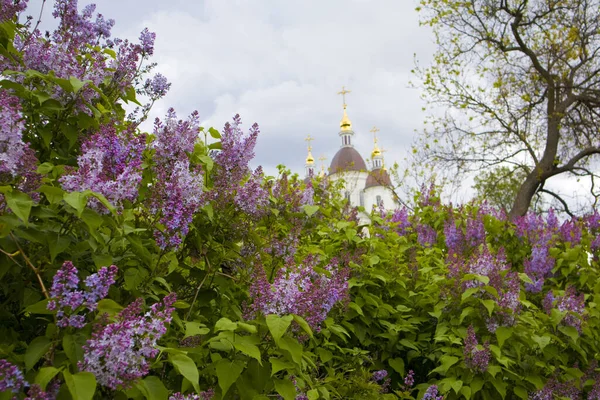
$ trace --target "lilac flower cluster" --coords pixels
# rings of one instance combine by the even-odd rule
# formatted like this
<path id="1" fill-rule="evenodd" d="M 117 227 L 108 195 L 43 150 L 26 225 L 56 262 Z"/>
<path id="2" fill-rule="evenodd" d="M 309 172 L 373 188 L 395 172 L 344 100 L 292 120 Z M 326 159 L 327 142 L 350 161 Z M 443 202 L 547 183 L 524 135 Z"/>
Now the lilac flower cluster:
<path id="1" fill-rule="evenodd" d="M 169 400 L 210 400 L 214 398 L 215 394 L 214 390 L 213 389 L 209 389 L 209 390 L 201 392 L 198 394 L 189 394 L 185 395 L 181 393 L 176 393 L 172 394 L 169 398 Z"/>
<path id="2" fill-rule="evenodd" d="M 15 18 L 20 12 L 24 11 L 27 7 L 28 0 L 0 0 L 0 22 L 2 22 Z"/>
<path id="3" fill-rule="evenodd" d="M 122 209 L 124 201 L 135 201 L 138 195 L 138 188 L 142 178 L 142 154 L 145 148 L 146 135 L 135 135 L 130 128 L 118 134 L 114 122 L 101 127 L 98 133 L 94 135 L 84 142 L 82 146 L 82 155 L 78 157 L 78 170 L 68 170 L 69 173 L 60 178 L 63 189 L 67 191 L 78 191 L 91 190 L 104 195 L 117 209 Z M 109 211 L 96 199 L 92 197 L 89 201 L 89 206 L 99 212 L 104 213 Z"/>
<path id="4" fill-rule="evenodd" d="M 30 195 L 34 201 L 39 201 L 39 193 L 35 193 L 41 182 L 41 175 L 36 172 L 38 161 L 33 150 L 22 139 L 22 134 L 25 127 L 25 122 L 21 110 L 21 106 L 17 97 L 11 96 L 6 90 L 0 90 L 0 182 L 13 181 L 18 189 Z M 0 212 L 4 207 L 4 198 L 0 194 Z"/>
<path id="5" fill-rule="evenodd" d="M 80 314 L 76 314 L 77 308 L 84 306 L 90 311 L 94 311 L 97 306 L 97 302 L 107 296 L 109 288 L 114 283 L 118 269 L 114 264 L 109 267 L 102 267 L 98 272 L 87 277 L 85 281 L 85 286 L 90 290 L 86 291 L 78 290 L 79 284 L 78 272 L 71 261 L 65 261 L 54 277 L 52 286 L 50 292 L 51 299 L 46 307 L 50 310 L 57 311 L 57 326 L 64 328 L 70 326 L 78 328 L 82 328 L 85 324 L 85 315 Z"/>
<path id="6" fill-rule="evenodd" d="M 465 363 L 468 367 L 479 373 L 487 371 L 488 366 L 491 354 L 489 348 L 489 343 L 486 342 L 482 348 L 480 348 L 473 326 L 469 326 L 467 330 L 467 336 L 464 342 L 464 348 L 463 352 Z"/>
<path id="7" fill-rule="evenodd" d="M 593 251 L 597 251 L 600 247 L 600 213 L 596 210 L 593 211 L 595 212 L 585 217 L 584 222 L 590 232 L 596 235 L 595 239 L 592 242 L 590 247 Z"/>
<path id="8" fill-rule="evenodd" d="M 24 376 L 21 370 L 15 365 L 3 359 L 0 359 L 0 392 L 9 391 L 13 393 L 18 393 L 22 389 L 25 384 Z"/>
<path id="9" fill-rule="evenodd" d="M 585 298 L 583 293 L 578 295 L 575 288 L 573 286 L 569 286 L 565 291 L 564 295 L 556 297 L 550 292 L 548 292 L 543 301 L 543 306 L 546 312 L 549 314 L 554 307 L 559 311 L 568 313 L 561 323 L 576 328 L 580 334 L 582 331 L 582 321 L 585 320 Z"/>
<path id="10" fill-rule="evenodd" d="M 454 219 L 449 219 L 444 226 L 444 233 L 446 245 L 448 249 L 448 257 L 451 259 L 458 259 L 461 254 L 462 254 L 465 243 L 465 238 L 461 228 L 457 226 Z"/>
<path id="11" fill-rule="evenodd" d="M 486 235 L 481 213 L 477 218 L 471 218 L 467 219 L 466 226 L 466 239 L 471 247 L 475 247 L 485 243 Z"/>
<path id="12" fill-rule="evenodd" d="M 577 387 L 574 381 L 560 382 L 556 376 L 552 376 L 546 383 L 542 389 L 530 394 L 529 400 L 552 400 L 556 398 L 581 399 L 581 391 Z"/>
<path id="13" fill-rule="evenodd" d="M 576 219 L 564 221 L 560 228 L 560 235 L 564 242 L 570 243 L 572 247 L 580 243 L 582 236 L 582 224 Z"/>
<path id="14" fill-rule="evenodd" d="M 410 227 L 411 227 L 411 223 L 409 220 L 408 210 L 405 206 L 400 209 L 396 209 L 391 217 L 391 222 L 397 224 L 396 231 L 398 235 L 403 236 L 407 234 Z"/>
<path id="15" fill-rule="evenodd" d="M 404 380 L 404 384 L 406 388 L 411 388 L 414 384 L 414 371 L 410 369 Z"/>
<path id="16" fill-rule="evenodd" d="M 54 379 L 48 386 L 47 390 L 43 391 L 40 385 L 36 384 L 31 385 L 30 389 L 28 390 L 27 397 L 24 398 L 24 400 L 56 400 L 57 398 L 60 387 L 60 381 Z"/>
<path id="17" fill-rule="evenodd" d="M 318 331 L 321 323 L 335 304 L 348 299 L 348 272 L 346 268 L 339 267 L 335 259 L 323 268 L 329 276 L 320 273 L 315 270 L 319 260 L 313 256 L 307 256 L 301 265 L 290 265 L 286 268 L 279 270 L 273 283 L 270 284 L 262 267 L 255 265 L 253 282 L 250 287 L 250 292 L 253 302 L 250 309 L 250 315 L 261 313 L 265 315 L 272 314 L 282 315 L 295 314 L 302 316 L 312 328 Z"/>
<path id="18" fill-rule="evenodd" d="M 379 371 L 374 371 L 372 375 L 371 380 L 375 382 L 379 382 L 386 378 L 388 375 L 388 371 L 386 370 L 377 370 Z"/>
<path id="19" fill-rule="evenodd" d="M 556 260 L 549 255 L 549 249 L 552 245 L 554 241 L 554 234 L 559 231 L 559 222 L 554 213 L 551 209 L 546 220 L 541 216 L 530 213 L 515 220 L 518 236 L 529 241 L 532 247 L 532 252 L 530 257 L 524 261 L 524 271 L 534 283 L 525 285 L 526 290 L 533 293 L 539 293 L 542 289 L 545 279 L 549 276 Z"/>
<path id="20" fill-rule="evenodd" d="M 260 167 L 247 179 L 250 172 L 249 163 L 255 155 L 254 150 L 259 132 L 258 124 L 254 124 L 247 135 L 241 129 L 241 119 L 239 115 L 234 115 L 232 123 L 226 123 L 221 139 L 221 150 L 215 157 L 215 174 L 213 180 L 213 190 L 207 194 L 208 199 L 213 202 L 214 207 L 221 208 L 234 204 L 237 209 L 253 217 L 260 217 L 267 211 L 269 192 L 261 185 L 263 173 Z"/>
<path id="21" fill-rule="evenodd" d="M 165 96 L 170 88 L 171 84 L 168 82 L 166 77 L 159 73 L 158 73 L 152 78 L 146 80 L 144 88 L 145 92 L 150 98 L 152 100 L 157 100 Z"/>
<path id="22" fill-rule="evenodd" d="M 119 314 L 117 322 L 96 327 L 91 338 L 84 347 L 84 359 L 78 365 L 81 370 L 94 373 L 98 382 L 102 385 L 112 389 L 127 388 L 135 381 L 148 373 L 150 368 L 150 360 L 156 356 L 159 351 L 156 347 L 156 343 L 167 331 L 165 324 L 169 324 L 172 318 L 173 306 L 176 299 L 176 294 L 172 293 L 164 297 L 163 301 L 155 304 L 151 308 L 150 312 L 142 314 L 142 299 L 138 299 L 127 307 Z"/>
<path id="23" fill-rule="evenodd" d="M 171 108 L 168 112 L 164 123 L 157 118 L 154 125 L 154 134 L 156 138 L 154 145 L 156 152 L 154 158 L 154 172 L 157 179 L 151 189 L 149 208 L 151 212 L 161 216 L 159 221 L 164 228 L 155 230 L 155 237 L 159 246 L 163 249 L 171 247 L 178 247 L 188 232 L 194 214 L 202 204 L 203 178 L 200 167 L 191 164 L 189 156 L 193 151 L 198 137 L 199 127 L 199 117 L 197 112 L 193 112 L 187 121 L 178 120 L 175 111 Z"/>
<path id="24" fill-rule="evenodd" d="M 0 174 L 7 174 L 12 177 L 16 177 L 21 173 L 22 167 L 21 161 L 25 154 L 28 145 L 22 141 L 22 133 L 25 127 L 25 122 L 21 112 L 21 107 L 18 98 L 10 95 L 5 89 L 0 90 Z"/>
<path id="25" fill-rule="evenodd" d="M 424 247 L 432 247 L 436 243 L 437 239 L 437 234 L 436 230 L 432 227 L 426 224 L 418 224 L 416 228 L 418 239 L 419 244 Z"/>
<path id="26" fill-rule="evenodd" d="M 424 395 L 421 400 L 442 400 L 444 399 L 442 395 L 438 395 L 438 389 L 437 385 L 430 385 L 424 394 Z"/>

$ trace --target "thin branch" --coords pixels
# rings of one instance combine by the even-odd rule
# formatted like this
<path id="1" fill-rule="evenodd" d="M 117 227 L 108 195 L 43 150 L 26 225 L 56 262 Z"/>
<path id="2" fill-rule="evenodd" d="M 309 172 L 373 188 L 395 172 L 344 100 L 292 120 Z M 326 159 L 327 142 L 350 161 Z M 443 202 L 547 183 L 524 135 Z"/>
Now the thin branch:
<path id="1" fill-rule="evenodd" d="M 19 244 L 17 239 L 11 232 L 10 234 L 11 238 L 12 238 L 16 245 L 20 253 L 24 259 L 26 263 L 32 270 L 35 274 L 37 278 L 43 293 L 47 300 L 50 298 L 49 294 L 44 284 L 40 274 L 39 272 L 39 268 L 36 268 L 31 262 Z"/>

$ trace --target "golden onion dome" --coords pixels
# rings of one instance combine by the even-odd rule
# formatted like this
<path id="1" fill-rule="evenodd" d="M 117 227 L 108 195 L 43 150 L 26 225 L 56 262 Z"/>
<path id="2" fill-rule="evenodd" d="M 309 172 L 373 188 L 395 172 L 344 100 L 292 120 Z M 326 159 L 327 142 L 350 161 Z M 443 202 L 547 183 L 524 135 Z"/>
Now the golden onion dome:
<path id="1" fill-rule="evenodd" d="M 346 106 L 344 103 L 344 111 L 343 116 L 340 122 L 340 127 L 342 131 L 350 131 L 352 127 L 352 124 L 347 114 L 346 110 Z"/>
<path id="2" fill-rule="evenodd" d="M 372 158 L 374 158 L 380 156 L 381 156 L 382 153 L 380 149 L 376 146 L 375 146 L 371 154 Z"/>
<path id="3" fill-rule="evenodd" d="M 314 157 L 313 157 L 311 152 L 309 149 L 306 159 L 306 164 L 314 164 Z"/>

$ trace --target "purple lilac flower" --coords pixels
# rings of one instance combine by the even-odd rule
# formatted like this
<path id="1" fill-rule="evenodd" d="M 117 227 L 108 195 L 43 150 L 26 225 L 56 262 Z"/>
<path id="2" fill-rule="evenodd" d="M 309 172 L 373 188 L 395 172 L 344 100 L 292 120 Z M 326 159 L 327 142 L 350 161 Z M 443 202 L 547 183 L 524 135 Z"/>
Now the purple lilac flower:
<path id="1" fill-rule="evenodd" d="M 172 293 L 164 297 L 163 301 L 153 305 L 150 312 L 142 314 L 142 299 L 138 299 L 120 313 L 117 321 L 103 326 L 97 326 L 84 348 L 84 359 L 78 365 L 81 370 L 94 373 L 98 382 L 102 385 L 112 389 L 127 388 L 134 382 L 148 373 L 150 368 L 150 360 L 156 356 L 159 351 L 156 347 L 156 343 L 167 331 L 165 324 L 169 324 L 172 318 L 173 306 L 176 299 L 176 294 Z"/>
<path id="2" fill-rule="evenodd" d="M 213 389 L 209 389 L 209 390 L 201 392 L 198 394 L 189 394 L 185 395 L 181 393 L 176 393 L 172 394 L 169 398 L 169 400 L 210 400 L 214 398 L 215 393 Z"/>
<path id="3" fill-rule="evenodd" d="M 24 11 L 27 7 L 28 0 L 0 0 L 0 22 L 2 22 L 15 18 L 20 12 Z"/>
<path id="4" fill-rule="evenodd" d="M 391 223 L 397 223 L 396 231 L 401 237 L 407 234 L 408 230 L 411 225 L 409 218 L 408 210 L 405 206 L 403 208 L 395 210 L 391 217 Z"/>
<path id="5" fill-rule="evenodd" d="M 560 382 L 556 376 L 552 376 L 546 383 L 543 389 L 530 394 L 529 399 L 532 400 L 552 400 L 556 398 L 567 398 L 575 400 L 581 398 L 581 391 L 577 387 L 575 381 Z"/>
<path id="6" fill-rule="evenodd" d="M 314 191 L 312 181 L 308 181 L 306 185 L 306 187 L 302 194 L 302 197 L 300 201 L 302 205 L 313 205 L 314 203 Z"/>
<path id="7" fill-rule="evenodd" d="M 452 219 L 445 223 L 444 228 L 444 232 L 446 245 L 448 249 L 448 254 L 451 258 L 455 258 L 462 254 L 463 247 L 464 243 L 464 236 L 461 229 L 456 226 L 456 222 Z"/>
<path id="8" fill-rule="evenodd" d="M 15 365 L 3 359 L 0 362 L 0 392 L 10 391 L 13 393 L 18 393 L 22 389 L 25 384 L 24 376 L 20 369 Z"/>
<path id="9" fill-rule="evenodd" d="M 165 228 L 155 230 L 155 237 L 160 248 L 178 247 L 188 232 L 194 214 L 202 204 L 203 177 L 199 166 L 192 166 L 188 155 L 193 152 L 199 130 L 199 117 L 197 112 L 193 112 L 188 121 L 177 121 L 175 111 L 171 108 L 164 123 L 157 118 L 155 122 L 154 133 L 156 140 L 154 146 L 156 150 L 154 172 L 157 180 L 151 189 L 150 202 L 150 211 L 161 216 L 159 221 Z"/>
<path id="10" fill-rule="evenodd" d="M 249 179 L 247 178 L 251 171 L 249 163 L 255 155 L 254 150 L 259 132 L 258 124 L 254 124 L 247 135 L 241 129 L 241 116 L 235 115 L 232 123 L 226 123 L 221 139 L 221 150 L 215 157 L 215 174 L 213 178 L 213 190 L 207 193 L 207 199 L 213 202 L 213 207 L 222 208 L 234 204 L 237 209 L 252 216 L 259 216 L 263 214 L 268 203 L 269 192 L 259 184 L 262 179 L 262 168 L 257 168 Z"/>
<path id="11" fill-rule="evenodd" d="M 44 391 L 42 390 L 41 386 L 37 384 L 32 384 L 24 400 L 55 400 L 57 396 L 58 392 L 54 393 L 52 390 Z"/>
<path id="12" fill-rule="evenodd" d="M 526 284 L 526 290 L 533 293 L 539 293 L 542 289 L 543 284 L 545 280 L 549 275 L 554 265 L 555 260 L 550 256 L 548 247 L 543 245 L 535 245 L 532 249 L 531 257 L 524 261 L 524 271 L 534 283 L 532 284 Z"/>
<path id="13" fill-rule="evenodd" d="M 424 247 L 432 247 L 437 240 L 437 233 L 434 228 L 426 224 L 418 224 L 416 229 L 417 231 L 419 244 Z"/>
<path id="14" fill-rule="evenodd" d="M 259 312 L 265 315 L 272 314 L 282 315 L 295 314 L 302 316 L 314 330 L 319 330 L 320 325 L 334 305 L 339 302 L 348 299 L 348 271 L 344 268 L 340 268 L 335 260 L 323 268 L 329 276 L 320 273 L 315 271 L 318 261 L 316 257 L 308 256 L 301 265 L 290 265 L 286 268 L 279 270 L 273 284 L 269 283 L 262 267 L 255 267 L 254 278 L 250 291 L 253 301 L 251 308 L 251 313 L 255 314 Z"/>
<path id="15" fill-rule="evenodd" d="M 234 198 L 234 201 L 238 208 L 250 216 L 256 218 L 260 218 L 267 212 L 269 203 L 268 201 L 269 195 L 268 191 L 261 185 L 263 178 L 262 168 L 259 166 L 241 188 L 239 188 Z"/>
<path id="16" fill-rule="evenodd" d="M 97 273 L 93 274 L 86 278 L 85 283 L 90 291 L 85 292 L 81 290 L 78 290 L 79 284 L 78 272 L 71 261 L 65 261 L 54 277 L 52 286 L 50 290 L 51 299 L 46 307 L 50 310 L 57 311 L 57 326 L 63 328 L 70 326 L 81 328 L 85 325 L 85 315 L 75 314 L 76 310 L 81 306 L 85 306 L 88 310 L 92 311 L 96 309 L 97 302 L 107 296 L 109 287 L 114 283 L 118 268 L 113 265 L 109 267 L 103 267 Z"/>
<path id="17" fill-rule="evenodd" d="M 466 239 L 471 246 L 475 247 L 485 243 L 486 234 L 483 222 L 481 219 L 481 215 L 478 215 L 478 218 L 475 219 L 469 218 L 466 223 Z"/>
<path id="18" fill-rule="evenodd" d="M 145 135 L 135 135 L 128 129 L 118 135 L 115 124 L 111 123 L 101 127 L 99 132 L 83 143 L 82 148 L 82 155 L 78 157 L 78 169 L 60 178 L 63 189 L 70 191 L 78 191 L 91 190 L 104 195 L 116 208 L 121 209 L 124 201 L 135 201 L 138 195 L 138 187 L 142 178 L 142 154 L 145 147 Z M 109 212 L 96 198 L 90 198 L 89 203 L 90 207 L 102 213 Z"/>
<path id="19" fill-rule="evenodd" d="M 422 400 L 443 400 L 443 396 L 441 395 L 438 396 L 438 389 L 437 385 L 431 385 L 426 391 L 423 397 L 422 396 Z"/>
<path id="20" fill-rule="evenodd" d="M 22 141 L 22 133 L 25 127 L 25 122 L 21 112 L 21 107 L 18 98 L 10 95 L 9 92 L 4 89 L 0 91 L 0 174 L 7 174 L 13 177 L 17 177 L 21 171 L 21 160 L 25 155 L 25 151 L 28 145 Z"/>
<path id="21" fill-rule="evenodd" d="M 146 94 L 153 100 L 157 100 L 165 96 L 170 88 L 172 83 L 168 83 L 167 78 L 158 72 L 152 79 L 147 79 L 144 87 Z"/>
<path id="22" fill-rule="evenodd" d="M 581 224 L 576 220 L 574 219 L 569 221 L 565 221 L 560 228 L 560 232 L 562 239 L 566 242 L 570 242 L 571 246 L 575 246 L 581 242 L 582 233 L 582 229 Z"/>
<path id="23" fill-rule="evenodd" d="M 565 325 L 575 327 L 580 334 L 582 331 L 582 322 L 585 318 L 584 314 L 585 310 L 585 298 L 583 293 L 577 295 L 575 287 L 569 286 L 565 291 L 564 296 L 557 297 L 555 301 L 555 306 L 560 312 L 569 312 L 562 321 Z"/>
<path id="24" fill-rule="evenodd" d="M 148 28 L 145 28 L 141 33 L 139 38 L 141 45 L 142 52 L 147 54 L 149 55 L 153 55 L 154 47 L 154 43 L 156 38 L 156 34 L 152 32 L 149 32 Z"/>
<path id="25" fill-rule="evenodd" d="M 467 336 L 464 342 L 464 349 L 463 353 L 466 366 L 472 369 L 476 372 L 483 373 L 487 370 L 491 354 L 489 348 L 489 343 L 484 344 L 483 348 L 478 348 L 479 344 L 475 334 L 473 326 L 469 326 L 467 330 Z"/>
<path id="26" fill-rule="evenodd" d="M 408 388 L 412 387 L 414 384 L 414 371 L 410 369 L 404 380 L 404 385 Z"/>
<path id="27" fill-rule="evenodd" d="M 374 371 L 371 378 L 372 381 L 379 382 L 386 378 L 388 375 L 388 371 L 386 370 L 377 370 L 379 371 Z"/>

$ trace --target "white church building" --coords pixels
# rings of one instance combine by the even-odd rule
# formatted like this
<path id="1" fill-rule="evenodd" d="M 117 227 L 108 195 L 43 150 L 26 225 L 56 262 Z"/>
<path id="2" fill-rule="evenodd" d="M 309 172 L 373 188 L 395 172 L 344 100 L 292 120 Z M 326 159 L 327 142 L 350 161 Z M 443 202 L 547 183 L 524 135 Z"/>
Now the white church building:
<path id="1" fill-rule="evenodd" d="M 398 208 L 391 187 L 391 179 L 385 168 L 382 150 L 378 147 L 377 138 L 377 128 L 372 129 L 374 136 L 374 147 L 371 153 L 370 169 L 361 155 L 354 147 L 352 140 L 355 134 L 346 110 L 345 94 L 351 92 L 344 89 L 338 93 L 343 95 L 343 116 L 340 122 L 340 130 L 338 134 L 341 139 L 341 146 L 333 158 L 329 167 L 327 178 L 332 181 L 344 180 L 343 196 L 355 207 L 362 206 L 367 214 L 375 207 L 382 205 L 387 210 Z M 309 143 L 306 161 L 306 173 L 307 177 L 315 174 L 315 160 L 311 153 L 310 134 L 307 139 Z"/>

